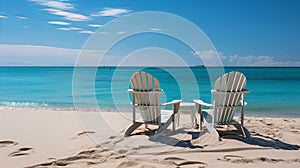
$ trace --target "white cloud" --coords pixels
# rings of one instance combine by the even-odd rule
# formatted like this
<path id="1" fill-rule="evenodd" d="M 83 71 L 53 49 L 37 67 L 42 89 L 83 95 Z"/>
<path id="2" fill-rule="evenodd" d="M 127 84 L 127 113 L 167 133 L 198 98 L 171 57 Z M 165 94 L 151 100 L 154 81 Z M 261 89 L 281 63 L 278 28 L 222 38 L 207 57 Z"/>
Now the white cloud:
<path id="1" fill-rule="evenodd" d="M 199 51 L 193 52 L 194 55 L 199 56 L 201 60 L 205 66 L 218 66 L 222 65 L 222 61 L 220 55 L 221 57 L 222 53 L 214 51 L 215 50 L 207 50 L 205 51 Z"/>
<path id="2" fill-rule="evenodd" d="M 73 27 L 70 27 L 66 28 L 57 28 L 57 30 L 70 31 L 76 31 L 83 30 L 81 28 Z"/>
<path id="3" fill-rule="evenodd" d="M 28 0 L 34 2 L 42 6 L 49 7 L 43 10 L 45 10 L 49 12 L 51 14 L 61 16 L 66 20 L 75 21 L 85 21 L 89 20 L 89 17 L 84 15 L 72 12 L 68 12 L 64 10 L 66 10 L 75 9 L 73 4 L 60 0 Z"/>
<path id="4" fill-rule="evenodd" d="M 71 24 L 67 22 L 57 21 L 50 21 L 47 23 L 57 25 L 69 25 Z"/>
<path id="5" fill-rule="evenodd" d="M 273 56 L 256 56 L 252 55 L 244 56 L 233 55 L 227 56 L 225 55 L 221 52 L 217 52 L 212 50 L 208 50 L 208 51 L 199 52 L 199 51 L 193 53 L 201 58 L 202 61 L 205 60 L 209 62 L 210 60 L 212 61 L 218 58 L 221 58 L 222 60 L 222 65 L 227 66 L 300 66 L 300 62 L 284 61 L 275 61 Z"/>
<path id="6" fill-rule="evenodd" d="M 104 52 L 96 50 L 87 50 L 73 49 L 54 47 L 44 46 L 22 45 L 12 45 L 0 44 L 0 66 L 14 65 L 23 66 L 27 65 L 50 66 L 56 66 L 75 65 L 76 60 L 79 53 L 84 53 L 84 56 L 88 58 L 86 65 L 91 65 L 91 60 L 98 60 Z M 296 62 L 288 61 L 275 61 L 275 58 L 271 56 L 239 56 L 235 55 L 231 56 L 226 56 L 220 52 L 215 52 L 208 50 L 210 51 L 196 52 L 192 52 L 196 55 L 202 54 L 203 58 L 208 59 L 213 59 L 217 56 L 221 57 L 225 66 L 300 66 L 300 61 Z M 114 65 L 124 58 L 124 56 L 111 56 L 113 57 L 108 57 L 104 60 L 103 65 Z M 161 55 L 159 54 L 148 53 L 153 51 L 149 49 L 149 52 L 141 53 L 136 53 L 135 55 L 139 56 L 143 55 L 146 59 L 149 55 Z M 155 65 L 157 65 L 157 58 L 153 58 L 154 62 L 156 59 Z M 170 61 L 169 57 L 167 60 Z"/>
<path id="7" fill-rule="evenodd" d="M 104 25 L 94 24 L 90 24 L 87 26 L 98 28 L 103 26 Z"/>
<path id="8" fill-rule="evenodd" d="M 93 34 L 95 32 L 87 30 L 81 30 L 83 31 L 79 31 L 79 33 L 84 34 Z"/>
<path id="9" fill-rule="evenodd" d="M 274 62 L 273 65 L 276 66 L 300 66 L 300 61 L 292 62 L 294 61 L 289 61 L 285 62 Z"/>
<path id="10" fill-rule="evenodd" d="M 275 61 L 273 56 L 256 56 L 252 55 L 246 56 L 240 56 L 234 55 L 232 56 L 222 56 L 222 58 L 224 62 L 225 65 L 238 66 L 299 66 L 300 64 L 300 62 L 282 61 Z"/>
<path id="11" fill-rule="evenodd" d="M 95 33 L 100 34 L 110 34 L 108 32 L 98 31 Z"/>
<path id="12" fill-rule="evenodd" d="M 51 47 L 43 46 L 21 45 L 2 45 L 4 44 L 0 45 L 0 60 L 1 64 L 0 65 L 73 65 L 76 59 L 76 57 L 79 52 L 79 50 L 75 49 L 70 49 Z"/>
<path id="13" fill-rule="evenodd" d="M 48 9 L 43 9 L 49 12 L 51 14 L 61 16 L 65 19 L 67 20 L 74 21 L 85 21 L 89 20 L 89 17 L 79 14 L 70 12 L 63 11 L 58 9 L 46 8 Z"/>
<path id="14" fill-rule="evenodd" d="M 91 14 L 91 16 L 117 16 L 123 14 L 125 14 L 131 12 L 131 10 L 124 9 L 120 8 L 104 8 L 104 10 L 100 11 L 97 13 Z"/>
<path id="15" fill-rule="evenodd" d="M 148 30 L 155 31 L 162 31 L 162 29 L 156 28 L 151 28 Z"/>
<path id="16" fill-rule="evenodd" d="M 17 19 L 26 20 L 27 18 L 28 17 L 20 16 L 16 16 Z"/>
<path id="17" fill-rule="evenodd" d="M 0 19 L 6 19 L 7 17 L 8 16 L 0 15 Z"/>
<path id="18" fill-rule="evenodd" d="M 242 66 L 246 65 L 253 66 L 259 66 L 268 65 L 272 65 L 274 61 L 273 62 L 273 57 L 267 56 L 253 56 L 253 55 L 241 57 L 241 56 L 234 55 L 232 56 L 223 56 L 224 63 L 231 65 Z"/>
<path id="19" fill-rule="evenodd" d="M 44 6 L 57 9 L 66 10 L 74 9 L 74 5 L 73 4 L 60 1 L 48 0 L 29 0 L 36 3 L 42 6 Z"/>
<path id="20" fill-rule="evenodd" d="M 116 34 L 121 35 L 128 33 L 125 31 L 119 31 L 121 32 L 117 32 Z"/>
<path id="21" fill-rule="evenodd" d="M 193 52 L 195 56 L 196 55 L 199 56 L 203 59 L 213 59 L 217 57 L 219 57 L 223 55 L 221 52 L 217 52 L 213 50 L 207 50 L 203 51 L 199 51 Z"/>
<path id="22" fill-rule="evenodd" d="M 67 66 L 65 65 L 71 66 L 75 65 L 77 57 L 80 52 L 84 52 L 85 54 L 84 56 L 94 60 L 98 60 L 99 58 L 104 52 L 96 50 L 87 50 L 73 49 L 63 48 L 44 46 L 22 45 L 12 45 L 0 44 L 0 66 L 9 66 L 7 65 L 16 66 Z"/>

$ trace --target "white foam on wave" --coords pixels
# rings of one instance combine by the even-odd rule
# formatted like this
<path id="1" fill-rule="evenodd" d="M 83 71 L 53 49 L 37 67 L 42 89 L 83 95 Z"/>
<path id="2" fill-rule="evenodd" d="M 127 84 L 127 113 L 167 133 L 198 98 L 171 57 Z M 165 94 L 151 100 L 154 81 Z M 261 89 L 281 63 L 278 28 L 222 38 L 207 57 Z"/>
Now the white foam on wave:
<path id="1" fill-rule="evenodd" d="M 86 107 L 76 108 L 73 106 L 56 106 L 50 105 L 46 103 L 27 102 L 5 101 L 0 101 L 0 108 L 5 109 L 24 109 L 37 110 L 41 110 L 45 109 L 45 110 L 64 111 L 71 111 L 90 112 L 130 112 L 127 110 L 120 110 L 112 108 L 103 108 L 99 109 L 99 108 Z"/>
<path id="2" fill-rule="evenodd" d="M 19 102 L 11 101 L 13 102 L 6 101 L 2 101 L 1 103 L 0 101 L 0 106 L 15 107 L 46 107 L 50 106 L 46 103 L 42 103 L 28 102 Z"/>

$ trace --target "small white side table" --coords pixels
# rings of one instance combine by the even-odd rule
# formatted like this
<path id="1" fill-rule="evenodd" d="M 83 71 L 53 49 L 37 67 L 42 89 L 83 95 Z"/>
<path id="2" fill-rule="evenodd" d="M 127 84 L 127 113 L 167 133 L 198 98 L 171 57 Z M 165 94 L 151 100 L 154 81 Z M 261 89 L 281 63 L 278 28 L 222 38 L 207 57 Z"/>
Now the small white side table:
<path id="1" fill-rule="evenodd" d="M 197 124 L 197 119 L 195 114 L 196 112 L 195 107 L 195 103 L 187 102 L 181 102 L 180 105 L 180 107 L 177 118 L 177 124 L 179 127 L 180 115 L 183 114 L 189 114 L 191 117 L 192 123 L 194 127 L 194 124 Z"/>

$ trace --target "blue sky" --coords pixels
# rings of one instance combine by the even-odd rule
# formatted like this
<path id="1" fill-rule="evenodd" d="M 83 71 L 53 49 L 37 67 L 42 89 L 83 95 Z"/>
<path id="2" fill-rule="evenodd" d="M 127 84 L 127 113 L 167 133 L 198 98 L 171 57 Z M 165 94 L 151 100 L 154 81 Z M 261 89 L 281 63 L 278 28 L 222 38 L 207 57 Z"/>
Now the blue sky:
<path id="1" fill-rule="evenodd" d="M 221 56 L 225 65 L 244 65 L 253 66 L 258 65 L 287 66 L 300 66 L 300 1 L 296 0 L 249 0 L 245 1 L 231 0 L 194 0 L 188 1 L 170 0 L 160 1 L 156 0 L 148 1 L 141 1 L 133 0 L 129 1 L 61 0 L 12 0 L 12 1 L 0 1 L 0 65 L 73 65 L 79 51 L 88 38 L 98 29 L 108 22 L 116 18 L 136 12 L 151 11 L 159 11 L 171 13 L 185 18 L 198 26 L 209 38 L 217 49 L 218 53 L 211 53 Z M 157 40 L 154 36 L 152 41 L 167 42 L 169 45 L 168 49 L 172 51 L 172 46 L 177 46 L 177 42 L 168 39 L 164 41 Z M 112 54 L 121 55 L 127 46 L 121 44 Z M 128 40 L 132 46 L 141 42 L 136 40 Z M 188 55 L 192 52 L 186 51 L 182 51 L 182 55 Z M 150 43 L 146 43 L 140 47 L 146 47 Z M 132 50 L 137 48 L 133 46 Z M 179 47 L 173 47 L 174 50 Z"/>

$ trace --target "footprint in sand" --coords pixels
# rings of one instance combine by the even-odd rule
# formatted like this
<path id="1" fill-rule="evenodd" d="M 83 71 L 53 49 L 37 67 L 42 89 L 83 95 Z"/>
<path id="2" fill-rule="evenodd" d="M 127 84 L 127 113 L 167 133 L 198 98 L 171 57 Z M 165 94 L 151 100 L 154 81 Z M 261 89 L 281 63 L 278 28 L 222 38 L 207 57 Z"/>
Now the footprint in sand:
<path id="1" fill-rule="evenodd" d="M 184 161 L 185 159 L 177 157 L 166 157 L 168 158 L 164 158 L 164 160 L 177 161 Z"/>
<path id="2" fill-rule="evenodd" d="M 22 147 L 24 148 L 19 148 L 19 149 L 9 154 L 8 156 L 13 157 L 17 156 L 28 155 L 32 153 L 33 153 L 33 148 L 29 147 Z"/>
<path id="3" fill-rule="evenodd" d="M 203 162 L 197 161 L 185 161 L 183 162 L 175 165 L 182 167 L 184 166 L 188 166 L 191 165 L 196 166 L 200 168 L 204 168 L 207 167 L 207 164 Z"/>
<path id="4" fill-rule="evenodd" d="M 18 143 L 13 141 L 7 140 L 3 141 L 0 141 L 0 148 L 5 147 L 14 146 L 18 144 Z"/>
<path id="5" fill-rule="evenodd" d="M 224 159 L 217 159 L 219 160 L 235 163 L 250 163 L 267 162 L 271 163 L 284 162 L 288 162 L 286 163 L 293 162 L 300 162 L 300 159 L 289 160 L 277 159 L 272 158 L 260 157 L 252 159 L 248 159 L 241 156 L 231 155 L 226 155 L 225 154 Z"/>
<path id="6" fill-rule="evenodd" d="M 94 134 L 96 132 L 92 131 L 85 131 L 81 132 L 77 133 L 78 134 L 74 137 L 73 137 L 69 139 L 73 140 L 84 135 Z"/>
<path id="7" fill-rule="evenodd" d="M 118 154 L 126 154 L 128 151 L 128 149 L 120 149 L 116 151 Z"/>
<path id="8" fill-rule="evenodd" d="M 125 137 L 119 136 L 112 136 L 108 137 L 108 141 L 107 139 L 97 145 L 100 147 L 104 147 L 109 148 L 114 146 L 118 143 L 122 141 L 124 138 Z"/>
<path id="9" fill-rule="evenodd" d="M 96 132 L 92 131 L 85 131 L 78 133 L 77 136 L 80 136 L 90 134 L 94 134 Z"/>
<path id="10" fill-rule="evenodd" d="M 168 157 L 163 160 L 168 161 L 172 161 L 173 163 L 174 164 L 179 167 L 189 166 L 193 166 L 191 165 L 203 168 L 202 167 L 207 167 L 207 164 L 203 162 L 198 161 L 194 161 L 188 160 L 182 158 L 176 157 Z"/>
<path id="11" fill-rule="evenodd" d="M 117 136 L 110 136 L 109 139 L 113 139 L 117 138 Z"/>
<path id="12" fill-rule="evenodd" d="M 126 161 L 125 161 L 121 163 L 116 167 L 119 168 L 123 168 L 134 167 L 138 167 L 136 166 L 143 164 L 138 162 L 139 161 L 128 160 Z"/>
<path id="13" fill-rule="evenodd" d="M 229 162 L 235 162 L 233 163 L 237 162 L 241 162 L 240 161 L 245 159 L 241 156 L 233 155 L 225 155 L 223 158 L 223 159 L 218 158 L 217 160 L 219 160 Z"/>
<path id="14" fill-rule="evenodd" d="M 226 155 L 222 158 L 224 159 L 217 159 L 219 160 L 228 162 L 237 163 L 251 163 L 255 161 L 251 159 L 245 159 L 244 157 L 235 155 Z"/>

